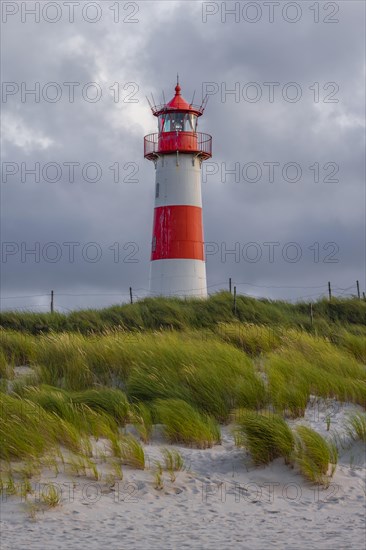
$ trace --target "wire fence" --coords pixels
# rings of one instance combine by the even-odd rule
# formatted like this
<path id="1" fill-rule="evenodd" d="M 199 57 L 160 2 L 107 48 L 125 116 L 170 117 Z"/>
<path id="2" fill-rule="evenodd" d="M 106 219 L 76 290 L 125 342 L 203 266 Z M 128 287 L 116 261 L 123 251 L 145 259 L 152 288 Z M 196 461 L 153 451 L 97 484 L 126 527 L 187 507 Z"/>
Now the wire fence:
<path id="1" fill-rule="evenodd" d="M 100 298 L 107 297 L 116 299 L 115 305 L 126 303 L 132 303 L 150 296 L 159 296 L 159 293 L 152 293 L 149 289 L 143 288 L 135 288 L 129 287 L 129 292 L 116 293 L 104 292 L 85 292 L 79 293 L 47 291 L 43 293 L 35 294 L 11 296 L 4 296 L 0 297 L 0 309 L 3 311 L 48 311 L 60 310 L 63 312 L 71 312 L 82 308 L 70 308 L 59 303 L 64 298 Z M 231 292 L 233 288 L 235 295 L 238 290 L 238 295 L 260 298 L 246 292 L 239 287 L 246 287 L 255 289 L 276 290 L 317 290 L 317 292 L 297 296 L 289 301 L 316 301 L 323 298 L 338 298 L 355 297 L 366 301 L 365 292 L 360 293 L 359 281 L 345 288 L 336 286 L 332 286 L 330 282 L 319 285 L 263 285 L 247 282 L 235 282 L 229 279 L 227 281 L 211 284 L 207 286 L 209 296 L 224 290 Z M 23 303 L 19 306 L 15 306 L 7 307 L 7 300 L 33 300 L 37 298 L 49 299 L 48 303 L 28 304 Z M 183 290 L 169 295 L 172 297 L 182 297 Z M 194 292 L 201 289 L 186 289 L 185 292 Z M 87 305 L 84 309 L 91 307 Z M 109 307 L 106 303 L 104 307 Z"/>

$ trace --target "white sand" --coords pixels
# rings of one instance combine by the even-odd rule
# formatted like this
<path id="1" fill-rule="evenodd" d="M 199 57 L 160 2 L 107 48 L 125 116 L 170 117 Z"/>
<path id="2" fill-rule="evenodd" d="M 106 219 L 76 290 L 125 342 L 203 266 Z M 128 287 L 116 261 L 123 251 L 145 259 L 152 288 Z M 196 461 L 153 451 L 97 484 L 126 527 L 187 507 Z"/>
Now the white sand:
<path id="1" fill-rule="evenodd" d="M 103 478 L 98 482 L 82 477 L 72 477 L 61 472 L 57 477 L 50 472 L 43 472 L 40 482 L 57 483 L 62 491 L 62 504 L 56 508 L 38 512 L 35 520 L 29 517 L 26 505 L 19 496 L 6 497 L 1 504 L 1 550 L 37 550 L 50 549 L 89 550 L 100 549 L 115 550 L 128 549 L 145 550 L 185 548 L 194 549 L 221 549 L 236 548 L 252 550 L 280 549 L 297 550 L 338 550 L 343 549 L 364 550 L 366 546 L 365 529 L 365 483 L 366 461 L 364 444 L 357 443 L 341 453 L 337 469 L 329 489 L 323 489 L 309 483 L 295 470 L 277 460 L 267 467 L 255 468 L 244 450 L 236 448 L 229 427 L 222 428 L 223 444 L 207 450 L 198 450 L 175 446 L 184 457 L 187 470 L 178 473 L 174 484 L 169 479 L 169 474 L 164 472 L 164 490 L 154 489 L 154 459 L 161 459 L 160 448 L 169 446 L 157 436 L 145 448 L 148 468 L 144 471 L 124 467 L 124 479 L 111 488 Z M 308 424 L 325 436 L 337 430 L 342 435 L 345 416 L 350 411 L 361 410 L 354 406 L 332 402 L 307 408 L 305 419 L 297 422 Z M 326 431 L 325 416 L 332 413 L 331 432 Z M 97 468 L 106 474 L 105 463 L 100 463 Z M 35 502 L 36 494 L 28 497 L 28 503 Z"/>

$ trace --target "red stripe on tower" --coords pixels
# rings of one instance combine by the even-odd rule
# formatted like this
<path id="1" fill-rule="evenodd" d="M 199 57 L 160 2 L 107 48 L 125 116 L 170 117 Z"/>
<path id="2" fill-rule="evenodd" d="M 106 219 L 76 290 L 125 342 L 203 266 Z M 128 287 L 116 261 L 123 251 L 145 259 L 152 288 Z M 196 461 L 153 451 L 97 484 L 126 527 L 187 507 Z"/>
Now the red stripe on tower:
<path id="1" fill-rule="evenodd" d="M 170 259 L 176 258 L 189 259 L 204 260 L 204 250 L 202 220 L 202 210 L 200 207 L 184 205 L 175 205 L 154 208 L 154 217 L 151 260 Z"/>

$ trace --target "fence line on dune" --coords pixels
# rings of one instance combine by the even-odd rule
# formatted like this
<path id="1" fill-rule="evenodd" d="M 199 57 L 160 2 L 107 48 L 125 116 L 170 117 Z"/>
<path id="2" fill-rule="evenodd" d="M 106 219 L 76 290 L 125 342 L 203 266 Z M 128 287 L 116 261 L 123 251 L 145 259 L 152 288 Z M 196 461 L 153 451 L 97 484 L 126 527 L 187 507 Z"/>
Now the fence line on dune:
<path id="1" fill-rule="evenodd" d="M 329 281 L 327 284 L 306 286 L 282 285 L 262 285 L 246 282 L 233 282 L 231 276 L 227 282 L 222 282 L 208 285 L 207 289 L 212 289 L 215 287 L 222 287 L 208 293 L 213 294 L 227 289 L 233 296 L 233 307 L 235 312 L 237 296 L 241 294 L 247 296 L 254 297 L 244 292 L 239 293 L 239 287 L 246 286 L 253 288 L 293 290 L 297 289 L 310 290 L 318 289 L 318 292 L 295 297 L 297 301 L 305 301 L 310 298 L 310 304 L 314 299 L 320 299 L 326 296 L 330 302 L 334 298 L 354 297 L 366 301 L 365 291 L 361 295 L 359 281 L 346 288 L 334 286 Z M 130 285 L 128 292 L 122 293 L 98 293 L 94 292 L 86 293 L 55 292 L 54 290 L 40 294 L 12 296 L 6 296 L 0 297 L 1 303 L 1 310 L 4 310 L 4 301 L 9 300 L 44 298 L 48 298 L 51 300 L 46 304 L 33 304 L 26 306 L 11 307 L 8 311 L 15 311 L 19 310 L 31 311 L 31 308 L 47 308 L 52 314 L 55 310 L 55 298 L 72 297 L 78 298 L 83 297 L 114 297 L 122 299 L 122 303 L 132 303 L 137 300 L 158 295 L 151 293 L 148 289 L 142 288 L 133 289 Z M 56 306 L 62 310 L 69 312 L 75 311 L 60 304 Z M 170 297 L 181 296 L 177 292 Z M 190 293 L 200 289 L 189 289 Z"/>

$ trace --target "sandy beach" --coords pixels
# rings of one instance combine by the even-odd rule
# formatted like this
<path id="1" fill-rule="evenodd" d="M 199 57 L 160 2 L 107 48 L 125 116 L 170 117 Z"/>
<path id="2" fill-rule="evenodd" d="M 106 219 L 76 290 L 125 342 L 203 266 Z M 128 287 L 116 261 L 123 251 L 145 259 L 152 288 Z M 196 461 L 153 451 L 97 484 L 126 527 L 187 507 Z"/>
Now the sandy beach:
<path id="1" fill-rule="evenodd" d="M 1 503 L 1 550 L 40 550 L 44 548 L 86 550 L 105 548 L 112 550 L 133 549 L 137 550 L 186 548 L 197 549 L 222 548 L 307 550 L 311 549 L 338 550 L 349 548 L 360 550 L 365 549 L 365 483 L 366 461 L 364 444 L 347 441 L 343 424 L 349 413 L 361 410 L 359 406 L 328 402 L 316 401 L 307 408 L 305 418 L 294 422 L 305 424 L 330 437 L 336 433 L 343 442 L 336 471 L 328 488 L 323 488 L 306 481 L 299 472 L 284 464 L 281 458 L 264 467 L 255 467 L 244 449 L 236 447 L 230 426 L 222 427 L 222 444 L 204 450 L 168 445 L 157 426 L 151 443 L 144 446 L 147 467 L 143 471 L 124 466 L 123 479 L 114 483 L 108 477 L 108 466 L 105 456 L 95 460 L 102 478 L 97 481 L 81 476 L 72 475 L 61 467 L 57 476 L 50 470 L 43 470 L 38 478 L 32 478 L 34 493 L 25 499 L 18 495 L 4 496 Z M 157 460 L 162 460 L 161 448 L 178 449 L 184 459 L 184 470 L 176 472 L 176 479 L 172 480 L 168 472 L 163 470 L 161 487 L 157 490 L 154 475 Z M 53 508 L 44 508 L 37 504 L 42 491 L 47 491 L 48 484 L 53 484 L 62 496 L 60 504 Z M 96 456 L 103 447 L 103 440 L 95 445 Z M 328 433 L 325 418 L 331 415 L 331 425 Z"/>

